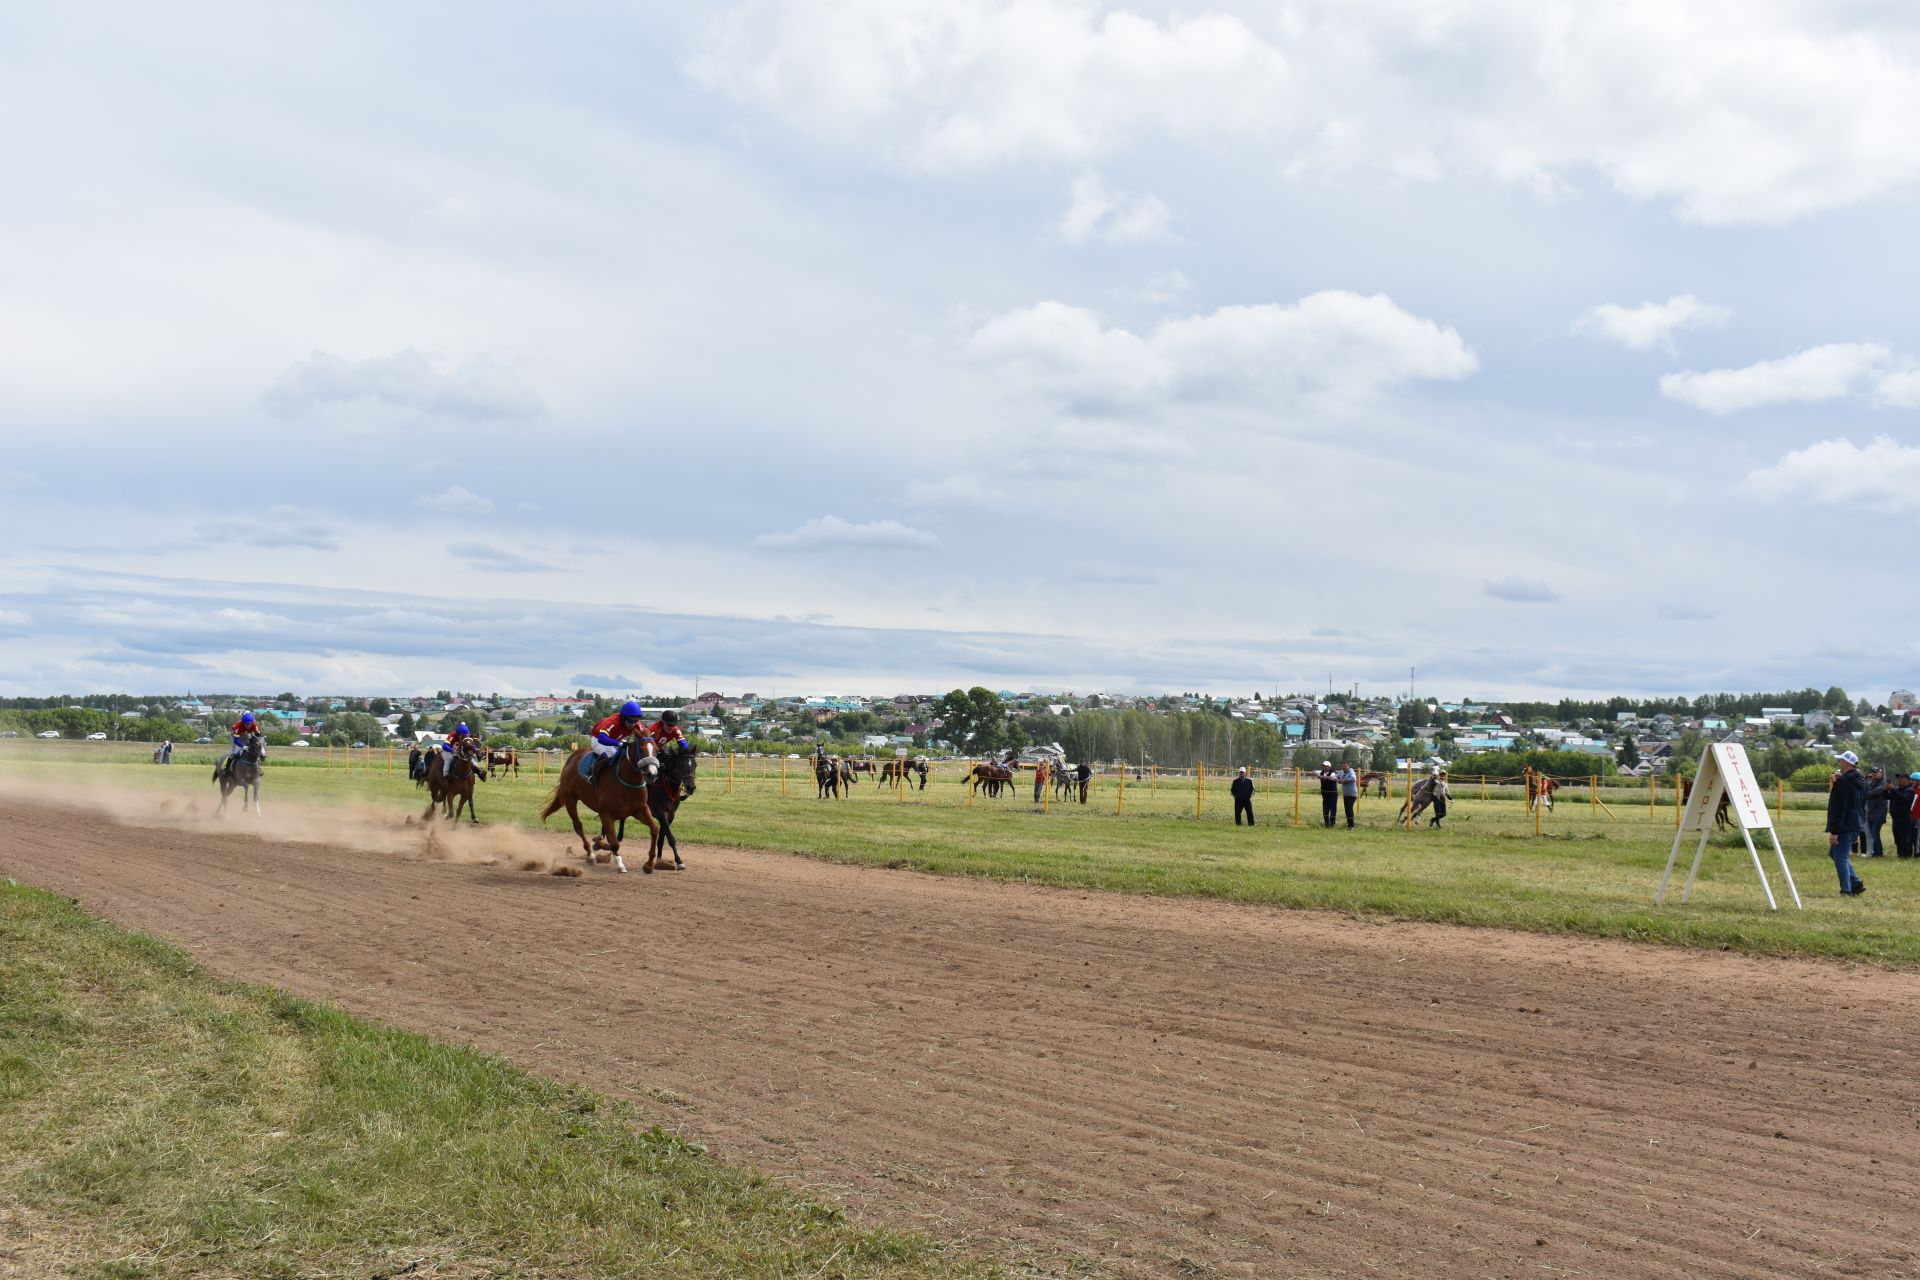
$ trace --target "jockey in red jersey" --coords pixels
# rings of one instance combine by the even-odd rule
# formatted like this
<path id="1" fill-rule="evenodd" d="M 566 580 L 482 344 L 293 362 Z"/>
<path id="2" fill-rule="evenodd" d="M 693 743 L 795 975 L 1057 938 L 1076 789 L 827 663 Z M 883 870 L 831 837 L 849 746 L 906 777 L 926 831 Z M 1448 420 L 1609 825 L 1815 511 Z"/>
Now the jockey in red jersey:
<path id="1" fill-rule="evenodd" d="M 225 765 L 230 767 L 232 762 L 242 756 L 246 752 L 249 742 L 262 741 L 261 759 L 265 759 L 264 745 L 260 728 L 252 711 L 247 711 L 229 727 L 233 745 Z"/>
<path id="2" fill-rule="evenodd" d="M 443 743 L 443 777 L 450 778 L 453 764 L 463 745 L 471 741 L 471 735 L 468 725 L 464 722 L 460 722 Z"/>
<path id="3" fill-rule="evenodd" d="M 659 719 L 647 728 L 646 732 L 663 751 L 674 743 L 678 743 L 683 750 L 689 748 L 683 732 L 679 727 L 679 719 L 676 711 L 668 709 L 662 712 Z"/>
<path id="4" fill-rule="evenodd" d="M 625 740 L 644 731 L 639 727 L 644 712 L 637 702 L 628 700 L 613 714 L 599 721 L 593 728 L 593 740 L 589 745 L 593 754 L 588 763 L 588 777 L 590 781 L 597 780 L 597 772 L 617 756 Z"/>

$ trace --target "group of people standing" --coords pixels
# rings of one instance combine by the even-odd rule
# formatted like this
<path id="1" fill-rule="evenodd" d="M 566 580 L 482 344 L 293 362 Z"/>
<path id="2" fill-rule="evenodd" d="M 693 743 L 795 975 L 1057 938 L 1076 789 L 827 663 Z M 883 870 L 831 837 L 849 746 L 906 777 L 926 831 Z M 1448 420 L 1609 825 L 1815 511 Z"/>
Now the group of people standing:
<path id="1" fill-rule="evenodd" d="M 1359 773 L 1352 764 L 1344 762 L 1337 767 L 1330 761 L 1324 761 L 1318 772 L 1324 827 L 1335 828 L 1344 808 L 1345 824 L 1349 829 L 1356 827 L 1355 807 L 1360 794 L 1361 782 Z M 1254 787 L 1248 767 L 1241 767 L 1229 790 L 1234 801 L 1234 825 L 1254 825 L 1252 802 Z M 1430 825 L 1440 827 L 1446 814 L 1450 792 L 1442 770 L 1435 769 L 1432 779 L 1426 785 L 1430 787 L 1433 815 Z"/>
<path id="2" fill-rule="evenodd" d="M 1851 865 L 1855 853 L 1872 859 L 1886 856 L 1881 831 L 1891 818 L 1896 856 L 1903 859 L 1916 857 L 1916 840 L 1920 832 L 1920 771 L 1888 781 L 1882 768 L 1874 767 L 1862 773 L 1856 753 L 1844 750 L 1835 758 L 1838 769 L 1829 796 L 1826 830 L 1829 841 L 1829 853 L 1835 865 L 1842 896 L 1860 896 L 1867 888 Z"/>

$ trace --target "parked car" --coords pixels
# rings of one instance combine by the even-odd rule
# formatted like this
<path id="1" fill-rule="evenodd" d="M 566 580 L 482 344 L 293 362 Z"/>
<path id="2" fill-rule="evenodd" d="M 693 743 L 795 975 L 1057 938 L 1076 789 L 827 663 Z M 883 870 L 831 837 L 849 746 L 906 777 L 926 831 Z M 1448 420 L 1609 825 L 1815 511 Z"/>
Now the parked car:
<path id="1" fill-rule="evenodd" d="M 194 740 L 196 744 L 210 744 L 212 741 L 211 737 L 203 736 L 197 738 Z"/>
<path id="2" fill-rule="evenodd" d="M 307 748 L 310 744 L 306 739 L 301 739 L 295 741 L 290 744 L 291 747 L 300 748 Z"/>
<path id="3" fill-rule="evenodd" d="M 356 749 L 364 749 L 367 745 L 364 741 L 356 741 L 351 744 L 352 747 Z"/>
<path id="4" fill-rule="evenodd" d="M 61 737 L 60 731 L 51 730 L 39 732 L 36 736 L 41 739 L 57 739 Z"/>
<path id="5" fill-rule="evenodd" d="M 92 741 L 105 741 L 109 736 L 103 732 L 95 732 L 87 735 L 87 740 Z"/>
<path id="6" fill-rule="evenodd" d="M 18 738 L 18 731 L 9 730 L 4 731 L 0 731 L 0 738 Z"/>

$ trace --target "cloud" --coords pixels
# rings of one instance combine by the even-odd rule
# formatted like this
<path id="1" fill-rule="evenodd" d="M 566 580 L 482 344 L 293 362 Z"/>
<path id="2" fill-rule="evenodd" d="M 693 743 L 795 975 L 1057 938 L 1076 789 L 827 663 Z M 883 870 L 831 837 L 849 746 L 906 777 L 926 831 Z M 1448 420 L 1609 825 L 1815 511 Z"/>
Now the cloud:
<path id="1" fill-rule="evenodd" d="M 351 360 L 318 351 L 286 368 L 263 398 L 268 410 L 285 417 L 305 417 L 332 413 L 376 421 L 430 417 L 469 421 L 532 421 L 546 417 L 546 404 L 509 366 L 484 357 L 468 360 L 442 372 L 422 353 L 409 349 L 392 356 Z"/>
<path id="2" fill-rule="evenodd" d="M 1511 576 L 1498 580 L 1485 580 L 1484 593 L 1490 597 L 1516 603 L 1556 603 L 1560 597 L 1545 582 L 1523 579 L 1517 576 Z"/>
<path id="3" fill-rule="evenodd" d="M 1069 207 L 1058 225 L 1059 234 L 1067 244 L 1079 245 L 1095 238 L 1114 245 L 1135 245 L 1171 238 L 1172 211 L 1156 196 L 1150 194 L 1130 199 L 1125 193 L 1109 191 L 1100 175 L 1089 173 L 1075 179 L 1071 185 Z"/>
<path id="4" fill-rule="evenodd" d="M 338 549 L 338 530 L 316 518 L 284 504 L 264 510 L 255 519 L 207 521 L 196 525 L 194 539 L 203 544 L 232 544 L 268 549 L 303 549 L 332 551 Z"/>
<path id="5" fill-rule="evenodd" d="M 753 545 L 768 550 L 796 552 L 838 548 L 857 548 L 907 550 L 931 550 L 939 547 L 939 539 L 932 534 L 889 520 L 853 524 L 832 514 L 811 520 L 790 531 L 765 534 L 755 538 Z"/>
<path id="6" fill-rule="evenodd" d="M 1844 439 L 1829 439 L 1789 453 L 1771 466 L 1754 470 L 1741 481 L 1741 489 L 1754 497 L 1809 505 L 1862 506 L 1885 511 L 1920 511 L 1920 448 L 1907 447 L 1883 435 L 1861 448 Z"/>
<path id="7" fill-rule="evenodd" d="M 1385 0 L 1304 0 L 1255 25 L 1230 15 L 1148 17 L 1077 0 L 864 0 L 746 0 L 711 23 L 688 68 L 694 83 L 851 145 L 881 149 L 909 166 L 948 171 L 1035 160 L 1077 164 L 1161 139 L 1214 146 L 1247 140 L 1266 148 L 1275 167 L 1295 176 L 1369 169 L 1405 181 L 1466 172 L 1560 198 L 1593 172 L 1630 199 L 1672 201 L 1690 222 L 1774 224 L 1898 192 L 1920 179 L 1920 155 L 1896 122 L 1920 117 L 1920 70 L 1914 22 L 1894 6 L 1856 6 L 1837 12 L 1782 0 L 1743 5 L 1586 4 L 1578 0 L 1413 8 Z"/>
<path id="8" fill-rule="evenodd" d="M 491 500 L 473 493 L 458 485 L 451 485 L 440 494 L 424 494 L 415 498 L 413 505 L 429 511 L 448 514 L 478 513 L 492 511 L 495 505 Z"/>
<path id="9" fill-rule="evenodd" d="M 1169 270 L 1152 275 L 1133 288 L 1121 291 L 1120 295 L 1130 300 L 1162 305 L 1175 301 L 1192 290 L 1193 282 L 1180 270 Z"/>
<path id="10" fill-rule="evenodd" d="M 1593 307 L 1575 327 L 1618 343 L 1634 350 L 1644 351 L 1659 346 L 1673 351 L 1673 334 L 1683 330 L 1723 325 L 1731 316 L 1731 309 L 1703 303 L 1692 294 L 1675 296 L 1664 303 L 1645 303 L 1633 308 L 1609 303 Z"/>
<path id="11" fill-rule="evenodd" d="M 1666 374 L 1659 380 L 1662 395 L 1710 412 L 1721 414 L 1772 404 L 1827 401 L 1848 395 L 1865 379 L 1888 366 L 1894 357 L 1886 347 L 1871 343 L 1842 343 L 1819 346 L 1790 356 L 1733 369 Z"/>
<path id="12" fill-rule="evenodd" d="M 1675 621 L 1706 621 L 1716 619 L 1719 615 L 1719 610 L 1700 606 L 1668 604 L 1662 604 L 1656 606 L 1656 615 L 1660 620 Z"/>
<path id="13" fill-rule="evenodd" d="M 24 631 L 32 625 L 32 617 L 23 611 L 8 609 L 0 609 L 0 630 L 13 631 Z"/>
<path id="14" fill-rule="evenodd" d="M 508 573 L 555 572 L 560 571 L 558 566 L 531 558 L 509 550 L 478 542 L 466 542 L 450 545 L 447 549 L 449 554 L 473 564 L 483 570 Z"/>
<path id="15" fill-rule="evenodd" d="M 1104 326 L 1096 313 L 1050 300 L 1010 312 L 985 323 L 968 342 L 969 353 L 1078 411 L 1120 412 L 1166 401 L 1243 401 L 1271 406 L 1312 395 L 1367 395 L 1416 379 L 1459 379 L 1477 370 L 1478 361 L 1455 330 L 1407 313 L 1385 296 L 1332 291 L 1313 294 L 1295 303 L 1226 307 L 1209 314 L 1165 320 L 1146 336 Z"/>

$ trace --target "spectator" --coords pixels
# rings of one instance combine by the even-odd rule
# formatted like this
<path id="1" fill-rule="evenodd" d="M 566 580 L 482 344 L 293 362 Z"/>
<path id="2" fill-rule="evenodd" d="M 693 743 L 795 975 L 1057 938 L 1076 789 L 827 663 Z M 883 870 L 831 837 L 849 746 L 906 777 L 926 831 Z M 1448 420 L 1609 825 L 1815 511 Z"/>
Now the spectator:
<path id="1" fill-rule="evenodd" d="M 1235 826 L 1241 825 L 1242 816 L 1244 812 L 1246 825 L 1254 825 L 1254 817 L 1251 803 L 1254 789 L 1247 767 L 1241 767 L 1237 776 L 1230 786 L 1230 791 L 1233 798 Z"/>
<path id="2" fill-rule="evenodd" d="M 1324 827 L 1331 828 L 1335 826 L 1338 808 L 1339 785 L 1336 779 L 1332 763 L 1324 760 L 1318 774 L 1320 785 Z"/>
<path id="3" fill-rule="evenodd" d="M 1876 858 L 1885 857 L 1881 833 L 1887 819 L 1894 789 L 1885 778 L 1883 768 L 1873 767 L 1867 771 L 1866 816 L 1866 828 L 1868 836 L 1866 856 Z"/>
<path id="4" fill-rule="evenodd" d="M 1451 796 L 1447 770 L 1438 768 L 1433 771 L 1431 793 L 1433 816 L 1430 823 L 1431 828 L 1440 829 L 1448 810 L 1448 806 Z"/>
<path id="5" fill-rule="evenodd" d="M 1834 862 L 1843 896 L 1857 896 L 1865 891 L 1865 886 L 1853 869 L 1850 856 L 1854 840 L 1865 825 L 1867 783 L 1857 770 L 1858 758 L 1853 751 L 1844 751 L 1835 758 L 1839 768 L 1830 790 L 1826 825 L 1830 856 Z"/>
<path id="6" fill-rule="evenodd" d="M 1343 803 L 1347 829 L 1355 828 L 1355 807 L 1358 796 L 1358 775 L 1351 762 L 1343 762 L 1334 775 L 1338 782 Z"/>
<path id="7" fill-rule="evenodd" d="M 1904 859 L 1915 857 L 1916 827 L 1913 817 L 1913 807 L 1920 799 L 1913 785 L 1914 781 L 1920 780 L 1920 773 L 1913 773 L 1899 779 L 1897 788 L 1890 805 L 1897 856 Z"/>
<path id="8" fill-rule="evenodd" d="M 1044 788 L 1048 778 L 1049 770 L 1049 761 L 1044 757 L 1035 764 L 1033 791 L 1033 803 L 1038 804 L 1042 802 Z"/>

